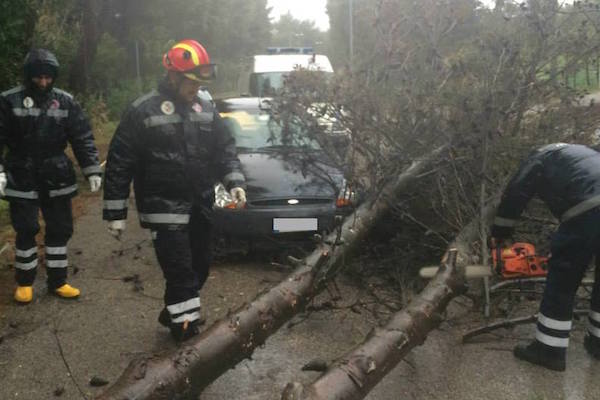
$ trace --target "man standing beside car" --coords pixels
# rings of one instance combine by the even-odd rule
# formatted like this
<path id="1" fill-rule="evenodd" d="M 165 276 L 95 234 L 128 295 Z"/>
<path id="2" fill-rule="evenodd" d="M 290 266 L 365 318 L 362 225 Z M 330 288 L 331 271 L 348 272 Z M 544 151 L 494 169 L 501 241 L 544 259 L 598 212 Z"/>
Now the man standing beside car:
<path id="1" fill-rule="evenodd" d="M 63 298 L 77 298 L 81 292 L 67 283 L 67 243 L 73 232 L 71 198 L 77 194 L 76 178 L 72 163 L 64 153 L 67 143 L 71 144 L 75 156 L 90 185 L 91 192 L 99 191 L 101 183 L 101 170 L 91 128 L 81 109 L 70 94 L 53 87 L 58 72 L 59 64 L 53 53 L 43 49 L 34 49 L 29 52 L 24 63 L 24 84 L 0 94 L 0 196 L 9 201 L 12 225 L 16 233 L 16 257 L 15 261 L 17 288 L 13 298 L 20 303 L 29 303 L 33 297 L 33 284 L 37 270 L 38 261 L 35 237 L 39 230 L 38 215 L 40 208 L 46 224 L 45 233 L 47 284 L 49 291 Z M 2 156 L 5 145 L 9 149 L 4 160 Z"/>
<path id="2" fill-rule="evenodd" d="M 134 101 L 125 112 L 110 145 L 106 169 L 103 218 L 109 221 L 108 230 L 118 238 L 125 228 L 130 184 L 133 179 L 137 207 L 141 226 L 151 230 L 156 255 L 166 281 L 164 298 L 165 306 L 159 316 L 159 322 L 168 327 L 176 341 L 183 341 L 197 334 L 200 321 L 200 299 L 198 293 L 207 279 L 210 260 L 211 211 L 214 200 L 214 185 L 220 178 L 240 204 L 245 202 L 244 179 L 236 152 L 234 140 L 222 126 L 221 119 L 210 102 L 198 96 L 198 91 L 204 82 L 215 77 L 215 68 L 203 46 L 195 40 L 183 40 L 172 47 L 162 58 L 167 73 L 158 88 Z"/>

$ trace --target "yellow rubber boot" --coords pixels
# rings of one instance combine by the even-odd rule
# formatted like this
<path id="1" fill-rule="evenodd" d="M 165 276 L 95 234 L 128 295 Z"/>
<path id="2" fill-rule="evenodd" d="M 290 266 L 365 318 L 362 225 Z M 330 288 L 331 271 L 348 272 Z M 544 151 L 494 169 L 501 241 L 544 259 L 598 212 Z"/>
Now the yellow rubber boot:
<path id="1" fill-rule="evenodd" d="M 69 285 L 69 284 L 65 284 L 60 287 L 56 289 L 55 289 L 54 293 L 60 297 L 65 298 L 75 298 L 79 296 L 80 294 L 80 290 Z"/>
<path id="2" fill-rule="evenodd" d="M 16 301 L 20 303 L 28 303 L 32 301 L 33 295 L 33 290 L 32 286 L 17 286 L 16 291 L 15 289 L 14 297 L 15 301 Z"/>

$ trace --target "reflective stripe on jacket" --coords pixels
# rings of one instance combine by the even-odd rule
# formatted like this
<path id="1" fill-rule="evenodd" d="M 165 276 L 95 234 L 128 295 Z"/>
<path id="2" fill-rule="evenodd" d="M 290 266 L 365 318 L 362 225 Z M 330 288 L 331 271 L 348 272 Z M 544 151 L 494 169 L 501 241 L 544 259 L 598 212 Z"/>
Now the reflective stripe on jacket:
<path id="1" fill-rule="evenodd" d="M 41 195 L 52 197 L 76 195 L 77 189 L 75 172 L 71 160 L 65 155 L 64 151 L 69 143 L 84 175 L 101 175 L 102 171 L 99 164 L 98 155 L 90 125 L 82 110 L 71 95 L 59 89 L 54 88 L 44 95 L 35 94 L 25 86 L 19 86 L 0 94 L 0 163 L 7 173 L 6 197 L 20 199 L 36 199 Z M 8 149 L 6 157 L 2 157 L 4 148 Z"/>
<path id="2" fill-rule="evenodd" d="M 199 98 L 191 105 L 177 103 L 164 81 L 159 88 L 139 98 L 130 105 L 122 118 L 110 145 L 105 174 L 104 205 L 103 218 L 107 220 L 126 219 L 130 185 L 133 179 L 137 207 L 142 227 L 156 229 L 167 226 L 171 228 L 185 227 L 189 222 L 192 206 L 200 205 L 210 209 L 214 200 L 214 183 L 224 178 L 228 187 L 243 185 L 244 181 L 235 147 L 235 141 L 223 126 L 220 118 L 210 103 Z"/>

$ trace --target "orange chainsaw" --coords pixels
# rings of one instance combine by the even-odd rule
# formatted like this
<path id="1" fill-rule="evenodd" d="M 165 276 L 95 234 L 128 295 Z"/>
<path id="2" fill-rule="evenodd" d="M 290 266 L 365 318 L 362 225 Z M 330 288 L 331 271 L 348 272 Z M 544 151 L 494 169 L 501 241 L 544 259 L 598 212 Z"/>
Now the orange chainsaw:
<path id="1" fill-rule="evenodd" d="M 535 248 L 532 244 L 523 242 L 517 242 L 507 247 L 497 247 L 492 249 L 492 267 L 481 265 L 469 265 L 465 267 L 465 274 L 466 278 L 482 278 L 491 276 L 495 273 L 499 276 L 505 279 L 530 278 L 535 277 L 543 277 L 547 275 L 548 257 L 536 255 Z M 420 268 L 420 274 L 422 278 L 432 278 L 437 272 L 438 266 Z"/>
<path id="2" fill-rule="evenodd" d="M 548 257 L 538 256 L 535 251 L 535 247 L 532 244 L 523 242 L 517 242 L 508 247 L 504 248 L 498 247 L 492 250 L 492 260 L 494 271 L 499 275 L 507 279 L 513 278 L 536 277 L 547 276 L 548 261 Z"/>

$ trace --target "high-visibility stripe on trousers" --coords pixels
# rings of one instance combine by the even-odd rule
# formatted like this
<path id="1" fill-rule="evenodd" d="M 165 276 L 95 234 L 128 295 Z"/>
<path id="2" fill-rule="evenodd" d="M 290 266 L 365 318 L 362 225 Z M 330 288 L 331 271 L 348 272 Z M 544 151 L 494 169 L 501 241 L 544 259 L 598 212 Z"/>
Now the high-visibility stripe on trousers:
<path id="1" fill-rule="evenodd" d="M 45 251 L 48 288 L 53 289 L 61 286 L 66 282 L 67 272 L 67 243 L 71 236 L 73 231 L 71 204 L 71 199 L 67 197 L 59 197 L 55 198 L 43 197 L 36 201 L 10 199 L 10 213 L 12 225 L 16 232 L 16 243 L 15 276 L 18 286 L 31 286 L 35 279 L 38 264 L 37 253 L 37 246 L 35 238 L 40 229 L 38 219 L 40 209 L 45 222 Z"/>
<path id="2" fill-rule="evenodd" d="M 15 253 L 15 268 L 24 271 L 28 271 L 36 268 L 38 264 L 37 246 L 33 246 L 25 249 L 17 247 Z"/>
<path id="3" fill-rule="evenodd" d="M 210 251 L 211 229 L 210 223 L 200 210 L 192 210 L 190 223 L 184 229 L 176 230 L 161 229 L 152 232 L 153 243 L 157 258 L 166 281 L 164 299 L 166 307 L 173 323 L 182 323 L 186 320 L 193 322 L 199 318 L 200 302 L 198 293 L 207 279 L 211 257 Z"/>
<path id="4" fill-rule="evenodd" d="M 539 313 L 538 317 L 536 333 L 536 339 L 540 342 L 552 347 L 567 348 L 569 343 L 569 336 L 572 325 L 572 320 L 565 321 L 557 320 L 548 317 L 541 313 Z"/>
<path id="5" fill-rule="evenodd" d="M 590 335 L 600 339 L 600 312 L 599 312 L 591 310 L 590 311 L 588 315 L 588 332 Z"/>
<path id="6" fill-rule="evenodd" d="M 197 321 L 200 317 L 200 310 L 201 306 L 199 297 L 195 297 L 193 298 L 182 302 L 169 305 L 166 307 L 170 315 L 172 323 L 184 323 L 185 321 L 192 322 Z"/>
<path id="7" fill-rule="evenodd" d="M 550 251 L 552 255 L 548 264 L 548 275 L 537 323 L 536 338 L 539 342 L 556 349 L 566 349 L 569 344 L 569 336 L 572 326 L 572 319 L 575 296 L 587 268 L 594 255 L 597 261 L 596 270 L 596 278 L 592 294 L 591 307 L 592 311 L 589 315 L 589 332 L 595 336 L 600 337 L 600 280 L 598 279 L 600 255 L 600 209 L 595 208 L 576 216 L 561 224 L 552 238 Z"/>
<path id="8" fill-rule="evenodd" d="M 68 264 L 67 259 L 67 246 L 46 246 L 46 268 L 67 268 Z"/>

